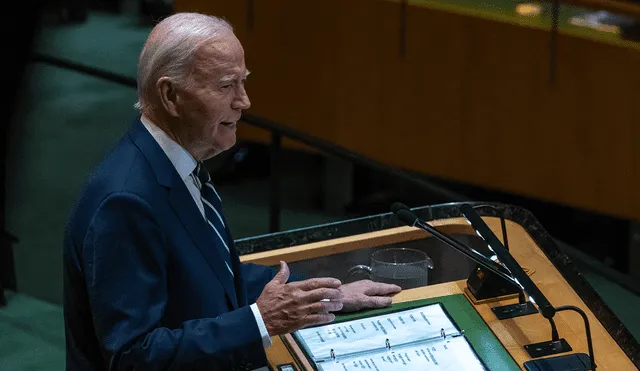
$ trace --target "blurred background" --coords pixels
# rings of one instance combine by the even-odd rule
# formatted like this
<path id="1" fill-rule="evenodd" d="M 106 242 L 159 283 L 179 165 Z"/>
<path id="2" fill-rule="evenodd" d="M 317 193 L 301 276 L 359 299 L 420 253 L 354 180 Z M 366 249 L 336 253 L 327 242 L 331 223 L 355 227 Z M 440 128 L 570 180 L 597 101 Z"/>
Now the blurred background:
<path id="1" fill-rule="evenodd" d="M 640 1 L 569 0 L 556 2 L 503 0 L 324 0 L 315 2 L 286 0 L 69 0 L 20 3 L 6 22 L 11 67 L 3 77 L 10 96 L 3 104 L 7 105 L 2 213 L 4 228 L 0 256 L 0 370 L 63 370 L 64 366 L 61 247 L 64 227 L 74 200 L 87 175 L 135 119 L 137 56 L 154 23 L 175 11 L 196 11 L 228 18 L 245 48 L 247 67 L 253 72 L 246 85 L 253 105 L 238 129 L 238 143 L 233 149 L 209 161 L 235 239 L 386 212 L 398 200 L 412 207 L 468 200 L 491 201 L 522 206 L 534 214 L 638 340 L 640 321 L 635 314 L 640 305 L 640 60 Z"/>

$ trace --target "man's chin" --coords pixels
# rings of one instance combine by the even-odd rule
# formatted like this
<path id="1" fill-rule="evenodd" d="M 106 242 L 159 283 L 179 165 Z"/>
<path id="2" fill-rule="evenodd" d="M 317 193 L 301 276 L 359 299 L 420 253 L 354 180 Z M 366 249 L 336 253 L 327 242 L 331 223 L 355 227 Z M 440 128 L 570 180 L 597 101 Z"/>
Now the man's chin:
<path id="1" fill-rule="evenodd" d="M 236 139 L 234 135 L 232 142 L 231 140 L 225 140 L 225 142 L 220 144 L 221 145 L 217 146 L 217 152 L 218 154 L 224 152 L 225 152 L 233 148 L 236 143 Z"/>

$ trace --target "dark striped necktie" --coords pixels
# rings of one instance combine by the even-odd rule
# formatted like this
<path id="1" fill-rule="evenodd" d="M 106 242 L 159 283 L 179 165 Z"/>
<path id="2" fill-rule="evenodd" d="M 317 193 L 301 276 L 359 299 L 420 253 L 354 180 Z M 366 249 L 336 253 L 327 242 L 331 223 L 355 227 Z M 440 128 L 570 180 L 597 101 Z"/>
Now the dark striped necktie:
<path id="1" fill-rule="evenodd" d="M 230 252 L 230 243 L 222 213 L 222 204 L 221 199 L 212 184 L 210 176 L 208 172 L 200 162 L 194 171 L 200 189 L 201 199 L 205 213 L 205 218 L 208 224 L 212 229 L 214 233 L 214 238 L 221 242 L 225 249 L 222 254 L 225 258 L 225 262 L 228 269 L 233 276 L 233 271 L 231 267 Z"/>

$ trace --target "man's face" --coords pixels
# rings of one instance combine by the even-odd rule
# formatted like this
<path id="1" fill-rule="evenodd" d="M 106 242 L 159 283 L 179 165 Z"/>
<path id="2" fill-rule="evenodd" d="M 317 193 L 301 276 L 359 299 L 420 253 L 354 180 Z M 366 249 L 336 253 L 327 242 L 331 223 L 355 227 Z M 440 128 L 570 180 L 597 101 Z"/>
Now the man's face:
<path id="1" fill-rule="evenodd" d="M 200 160 L 205 160 L 231 148 L 236 143 L 236 125 L 243 111 L 250 107 L 250 102 L 246 92 L 244 84 L 248 73 L 245 66 L 244 51 L 239 41 L 231 31 L 224 34 L 205 44 L 198 50 L 192 73 L 190 77 L 190 84 L 182 91 L 180 103 L 178 108 L 182 124 L 187 126 L 190 137 L 189 142 L 193 143 L 195 151 L 203 156 Z"/>

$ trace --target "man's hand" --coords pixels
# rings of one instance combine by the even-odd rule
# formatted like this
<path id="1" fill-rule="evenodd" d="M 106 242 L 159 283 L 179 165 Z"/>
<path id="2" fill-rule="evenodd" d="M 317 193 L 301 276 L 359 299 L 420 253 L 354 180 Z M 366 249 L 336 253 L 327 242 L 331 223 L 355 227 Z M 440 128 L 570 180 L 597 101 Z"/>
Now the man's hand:
<path id="1" fill-rule="evenodd" d="M 342 312 L 354 312 L 362 309 L 383 308 L 392 305 L 392 296 L 400 292 L 401 288 L 396 285 L 374 282 L 370 280 L 361 280 L 340 286 L 340 291 L 344 294 Z"/>
<path id="2" fill-rule="evenodd" d="M 340 311 L 343 307 L 342 300 L 343 295 L 339 288 L 342 282 L 334 278 L 316 278 L 287 284 L 290 272 L 286 263 L 282 261 L 280 270 L 272 280 L 265 287 L 256 303 L 261 314 L 269 335 L 274 336 L 289 333 L 308 326 L 329 323 L 335 319 L 335 315 L 329 312 Z"/>

